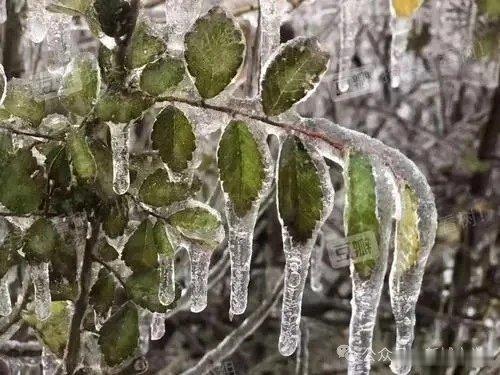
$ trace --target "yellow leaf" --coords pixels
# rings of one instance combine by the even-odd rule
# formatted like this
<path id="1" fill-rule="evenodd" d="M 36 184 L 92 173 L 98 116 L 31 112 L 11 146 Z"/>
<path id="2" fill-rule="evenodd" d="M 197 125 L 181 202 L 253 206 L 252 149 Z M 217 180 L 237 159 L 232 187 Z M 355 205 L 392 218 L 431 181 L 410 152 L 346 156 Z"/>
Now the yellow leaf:
<path id="1" fill-rule="evenodd" d="M 421 6 L 423 2 L 423 0 L 392 0 L 392 5 L 394 9 L 395 13 L 398 17 L 403 17 L 408 18 L 412 16 Z"/>

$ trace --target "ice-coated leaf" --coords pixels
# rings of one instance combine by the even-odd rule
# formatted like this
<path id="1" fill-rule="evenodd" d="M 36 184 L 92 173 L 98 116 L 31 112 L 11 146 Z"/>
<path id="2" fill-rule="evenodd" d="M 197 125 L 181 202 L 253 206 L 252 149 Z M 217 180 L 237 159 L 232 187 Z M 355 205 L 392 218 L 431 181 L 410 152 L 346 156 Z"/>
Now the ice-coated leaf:
<path id="1" fill-rule="evenodd" d="M 46 168 L 47 172 L 48 178 L 53 181 L 55 186 L 61 188 L 66 188 L 70 185 L 71 181 L 71 172 L 68 157 L 65 146 L 57 145 L 52 148 L 47 155 L 45 163 Z"/>
<path id="2" fill-rule="evenodd" d="M 174 256 L 174 249 L 171 242 L 166 230 L 166 226 L 162 220 L 158 220 L 155 225 L 153 231 L 154 237 L 157 247 L 158 254 L 170 258 Z"/>
<path id="3" fill-rule="evenodd" d="M 118 365 L 133 355 L 138 346 L 139 338 L 139 323 L 137 307 L 131 302 L 127 302 L 104 323 L 100 331 L 100 335 L 98 342 L 106 363 L 110 366 L 114 366 Z"/>
<path id="4" fill-rule="evenodd" d="M 0 181 L 3 181 L 0 185 L 0 202 L 11 211 L 18 214 L 25 214 L 31 212 L 36 211 L 42 202 L 43 192 L 43 187 L 34 180 L 31 176 L 37 167 L 36 160 L 31 154 L 30 150 L 20 150 L 9 157 L 0 172 Z"/>
<path id="5" fill-rule="evenodd" d="M 7 232 L 0 245 L 0 279 L 2 279 L 11 267 L 20 262 L 21 258 L 17 251 L 17 250 L 21 248 L 23 243 L 22 238 L 22 231 L 18 228 L 6 220 L 2 218 L 0 223 L 0 227 L 4 227 Z"/>
<path id="6" fill-rule="evenodd" d="M 100 88 L 100 70 L 94 57 L 88 53 L 74 58 L 68 65 L 62 80 L 61 87 L 59 91 L 59 95 L 61 102 L 68 111 L 79 116 L 85 116 L 91 111 L 98 96 Z"/>
<path id="7" fill-rule="evenodd" d="M 141 201 L 149 205 L 157 207 L 168 206 L 172 204 L 186 199 L 193 194 L 188 184 L 180 182 L 173 182 L 169 181 L 169 177 L 167 171 L 163 169 L 158 169 L 145 179 L 139 191 L 139 197 Z"/>
<path id="8" fill-rule="evenodd" d="M 97 140 L 93 140 L 90 144 L 90 148 L 96 162 L 97 170 L 96 186 L 99 194 L 103 199 L 110 199 L 116 196 L 113 189 L 113 176 L 112 153 L 110 148 L 105 144 Z"/>
<path id="9" fill-rule="evenodd" d="M 421 246 L 420 239 L 418 208 L 419 204 L 418 197 L 413 189 L 409 185 L 405 184 L 401 189 L 401 219 L 397 222 L 396 231 L 395 245 L 398 252 L 398 264 L 399 270 L 403 272 L 416 265 L 419 257 Z"/>
<path id="10" fill-rule="evenodd" d="M 103 206 L 102 215 L 102 221 L 103 229 L 107 236 L 111 238 L 115 238 L 123 235 L 129 221 L 129 209 L 128 202 L 126 197 L 120 196 L 116 196 L 109 201 Z"/>
<path id="11" fill-rule="evenodd" d="M 182 235 L 191 240 L 203 242 L 212 245 L 217 241 L 221 223 L 219 218 L 207 209 L 200 207 L 190 207 L 177 212 L 170 216 L 169 220 L 170 224 L 176 228 Z"/>
<path id="12" fill-rule="evenodd" d="M 91 150 L 87 142 L 85 135 L 80 131 L 71 131 L 67 137 L 67 145 L 71 158 L 71 162 L 73 167 L 73 171 L 80 182 L 88 183 L 93 182 L 96 177 L 97 171 L 97 165 Z"/>
<path id="13" fill-rule="evenodd" d="M 290 136 L 284 142 L 280 154 L 278 172 L 278 189 L 277 193 L 279 213 L 283 221 L 284 225 L 290 234 L 294 242 L 299 243 L 303 243 L 310 239 L 313 232 L 318 222 L 321 218 L 323 207 L 323 193 L 320 180 L 317 169 L 312 159 L 301 140 L 295 136 Z"/>
<path id="14" fill-rule="evenodd" d="M 225 130 L 220 141 L 218 151 L 218 165 L 223 186 L 224 191 L 228 194 L 237 215 L 243 217 L 249 210 L 261 191 L 265 176 L 263 158 L 258 145 L 249 129 L 247 124 L 242 121 L 232 121 Z"/>
<path id="15" fill-rule="evenodd" d="M 7 88 L 7 93 L 4 102 L 5 109 L 11 113 L 11 114 L 24 120 L 34 127 L 38 127 L 42 120 L 46 116 L 45 103 L 43 100 L 36 100 L 33 90 L 28 84 L 20 80 L 13 79 L 9 81 Z"/>
<path id="16" fill-rule="evenodd" d="M 146 65 L 141 74 L 140 85 L 141 90 L 153 96 L 158 96 L 175 87 L 182 81 L 184 77 L 185 69 L 183 61 L 169 56 L 165 56 L 157 60 Z"/>
<path id="17" fill-rule="evenodd" d="M 153 61 L 166 51 L 166 44 L 164 40 L 155 33 L 150 24 L 146 19 L 141 18 L 137 22 L 127 49 L 127 64 L 130 69 L 133 69 L 141 67 Z"/>
<path id="18" fill-rule="evenodd" d="M 98 277 L 96 281 L 92 287 L 89 296 L 89 302 L 95 311 L 101 315 L 105 315 L 113 305 L 116 283 L 112 275 L 106 268 L 102 268 L 99 272 Z"/>
<path id="19" fill-rule="evenodd" d="M 172 106 L 166 106 L 159 114 L 154 122 L 152 136 L 153 148 L 159 151 L 162 159 L 173 172 L 181 172 L 188 167 L 188 162 L 192 160 L 193 154 L 196 147 L 196 139 L 193 131 L 193 127 L 182 111 Z"/>
<path id="20" fill-rule="evenodd" d="M 201 96 L 206 99 L 214 97 L 226 88 L 236 75 L 243 61 L 243 56 L 245 48 L 243 34 L 232 19 L 220 8 L 216 7 L 210 10 L 207 14 L 196 21 L 191 31 L 186 34 L 185 41 L 185 57 L 190 74 L 194 77 L 196 86 Z"/>
<path id="21" fill-rule="evenodd" d="M 419 9 L 423 2 L 423 0 L 390 0 L 392 1 L 392 5 L 395 12 L 396 16 L 400 17 L 404 17 L 406 18 L 410 17 Z"/>
<path id="22" fill-rule="evenodd" d="M 12 136 L 10 133 L 6 132 L 1 132 L 0 135 L 0 167 L 8 160 L 9 156 L 13 149 Z"/>
<path id="23" fill-rule="evenodd" d="M 376 188 L 372 165 L 369 157 L 356 152 L 351 152 L 349 156 L 348 165 L 345 173 L 346 193 L 346 202 L 344 216 L 344 220 L 345 232 L 347 237 L 364 234 L 368 232 L 372 233 L 377 241 L 379 240 L 379 224 L 376 212 Z M 360 260 L 355 263 L 355 268 L 361 277 L 366 278 L 370 276 L 371 272 L 378 260 L 378 253 L 365 260 Z"/>
<path id="24" fill-rule="evenodd" d="M 91 0 L 52 0 L 46 8 L 49 12 L 60 13 L 66 14 L 72 16 L 77 16 L 85 14 L 88 8 L 92 5 L 93 1 Z"/>
<path id="25" fill-rule="evenodd" d="M 138 272 L 158 267 L 158 251 L 154 236 L 153 225 L 149 219 L 145 219 L 139 226 L 129 239 L 125 246 L 122 254 L 122 258 L 125 262 L 134 272 Z"/>
<path id="26" fill-rule="evenodd" d="M 72 312 L 72 303 L 69 301 L 57 301 L 50 304 L 51 315 L 45 320 L 38 320 L 34 312 L 27 312 L 22 314 L 22 318 L 26 324 L 34 329 L 39 335 L 43 342 L 50 350 L 53 353 L 60 358 L 63 358 L 69 335 L 70 324 Z"/>
<path id="27" fill-rule="evenodd" d="M 54 226 L 51 221 L 45 218 L 40 218 L 32 224 L 30 228 L 27 231 L 24 240 L 24 245 L 23 250 L 29 263 L 34 263 L 49 262 L 52 254 L 56 249 L 59 244 L 59 236 Z"/>
<path id="28" fill-rule="evenodd" d="M 264 78 L 262 82 L 262 103 L 264 111 L 267 115 L 272 116 L 278 115 L 289 109 L 296 103 L 305 97 L 316 85 L 319 81 L 321 75 L 326 71 L 329 58 L 328 54 L 320 49 L 317 40 L 299 37 L 283 45 L 269 65 L 265 72 Z"/>
<path id="29" fill-rule="evenodd" d="M 2 105 L 5 98 L 7 87 L 7 78 L 5 73 L 4 68 L 2 64 L 0 64 L 0 106 Z"/>
<path id="30" fill-rule="evenodd" d="M 125 95 L 126 94 L 110 91 L 108 91 L 101 96 L 96 106 L 96 116 L 105 122 L 109 121 L 115 123 L 129 123 L 130 121 L 140 117 L 145 110 L 151 106 L 152 102 L 150 99 L 144 97 L 141 93 L 137 92 Z"/>
<path id="31" fill-rule="evenodd" d="M 102 261 L 109 262 L 113 261 L 119 258 L 119 254 L 116 249 L 112 246 L 105 240 L 100 243 L 100 245 L 97 250 L 97 255 Z"/>
<path id="32" fill-rule="evenodd" d="M 126 284 L 127 291 L 134 302 L 140 306 L 149 310 L 152 312 L 166 312 L 166 307 L 160 303 L 158 296 L 160 279 L 159 278 L 159 273 L 158 269 L 151 269 L 140 272 L 135 272 L 127 279 Z"/>

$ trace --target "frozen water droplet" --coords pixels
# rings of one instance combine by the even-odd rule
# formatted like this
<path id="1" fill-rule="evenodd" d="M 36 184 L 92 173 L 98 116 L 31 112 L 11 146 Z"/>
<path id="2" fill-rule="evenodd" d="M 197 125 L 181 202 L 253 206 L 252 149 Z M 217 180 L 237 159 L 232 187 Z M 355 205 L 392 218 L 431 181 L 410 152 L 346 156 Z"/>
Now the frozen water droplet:
<path id="1" fill-rule="evenodd" d="M 160 255 L 159 260 L 159 266 L 160 264 L 159 272 L 160 276 L 159 287 L 159 295 L 158 295 L 160 303 L 166 306 L 170 305 L 175 299 L 175 272 L 174 265 L 175 261 L 174 257 L 167 257 L 163 255 Z"/>
<path id="2" fill-rule="evenodd" d="M 129 152 L 128 148 L 129 128 L 129 124 L 123 123 L 108 123 L 111 135 L 111 142 L 113 162 L 113 190 L 119 195 L 125 194 L 128 190 L 130 185 L 129 164 Z"/>
<path id="3" fill-rule="evenodd" d="M 151 327 L 151 339 L 154 340 L 159 340 L 164 336 L 165 332 L 165 318 L 164 314 L 154 312 L 152 316 Z"/>
<path id="4" fill-rule="evenodd" d="M 45 320 L 50 316 L 51 312 L 51 298 L 49 282 L 49 265 L 46 261 L 38 264 L 33 264 L 30 266 L 31 270 L 31 274 L 32 280 L 34 287 L 34 292 L 35 298 L 34 303 L 36 317 L 40 320 Z"/>
<path id="5" fill-rule="evenodd" d="M 7 279 L 8 275 L 5 275 L 0 281 L 0 316 L 6 316 L 10 315 L 12 311 L 12 307 L 8 281 Z"/>
<path id="6" fill-rule="evenodd" d="M 207 304 L 208 284 L 208 280 L 209 268 L 212 251 L 203 247 L 198 244 L 193 243 L 188 249 L 190 257 L 191 275 L 191 282 L 190 286 L 191 296 L 191 312 L 200 312 L 205 309 Z"/>
<path id="7" fill-rule="evenodd" d="M 48 14 L 45 8 L 45 0 L 27 0 L 28 9 L 27 14 L 27 29 L 28 37 L 32 42 L 36 43 L 40 43 L 44 40 L 47 33 L 48 23 Z"/>
<path id="8" fill-rule="evenodd" d="M 55 13 L 51 15 L 47 36 L 47 48 L 48 52 L 47 61 L 47 67 L 50 72 L 56 72 L 62 70 L 63 67 L 70 62 L 72 50 L 72 21 L 71 17 L 63 14 Z"/>
<path id="9" fill-rule="evenodd" d="M 6 0 L 0 0 L 0 24 L 4 24 L 7 19 L 7 15 Z"/>

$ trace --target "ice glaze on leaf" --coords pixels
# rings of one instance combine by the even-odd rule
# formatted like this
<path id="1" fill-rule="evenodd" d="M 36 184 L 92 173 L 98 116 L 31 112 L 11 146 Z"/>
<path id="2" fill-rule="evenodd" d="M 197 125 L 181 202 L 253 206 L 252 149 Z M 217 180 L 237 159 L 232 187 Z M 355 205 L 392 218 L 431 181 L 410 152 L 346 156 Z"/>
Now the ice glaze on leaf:
<path id="1" fill-rule="evenodd" d="M 125 246 L 122 254 L 122 258 L 125 262 L 134 272 L 146 270 L 159 267 L 157 258 L 158 252 L 156 243 L 154 238 L 153 225 L 149 219 L 145 219 L 139 226 L 129 239 Z"/>
<path id="2" fill-rule="evenodd" d="M 310 239 L 317 223 L 321 218 L 323 207 L 323 193 L 318 172 L 314 163 L 301 140 L 295 136 L 290 136 L 284 142 L 280 154 L 278 172 L 278 188 L 277 195 L 279 212 L 285 226 L 295 243 L 303 243 Z"/>
<path id="3" fill-rule="evenodd" d="M 202 207 L 190 207 L 177 212 L 170 216 L 169 220 L 170 224 L 176 228 L 183 236 L 191 240 L 202 242 L 215 247 L 219 241 L 219 233 L 221 229 L 221 223 L 218 217 L 208 210 Z"/>
<path id="4" fill-rule="evenodd" d="M 102 199 L 110 199 L 116 197 L 113 188 L 113 176 L 112 153 L 110 148 L 102 142 L 94 139 L 90 144 L 90 148 L 96 162 L 97 170 L 96 186 L 99 194 Z"/>
<path id="5" fill-rule="evenodd" d="M 154 123 L 152 135 L 153 149 L 158 150 L 163 161 L 167 164 L 169 168 L 175 172 L 181 172 L 188 167 L 188 162 L 192 160 L 193 154 L 196 147 L 196 140 L 192 126 L 182 111 L 172 106 L 168 106 L 159 113 Z"/>
<path id="6" fill-rule="evenodd" d="M 110 366 L 114 366 L 118 365 L 128 358 L 132 356 L 138 347 L 139 336 L 138 317 L 137 307 L 131 302 L 127 302 L 105 322 L 100 331 L 100 335 L 98 342 L 106 362 Z"/>
<path id="7" fill-rule="evenodd" d="M 356 152 L 352 152 L 349 156 L 348 165 L 345 173 L 346 193 L 346 201 L 344 219 L 345 232 L 347 237 L 364 234 L 370 232 L 377 241 L 379 240 L 379 224 L 376 212 L 377 208 L 376 201 L 376 190 L 375 179 L 373 175 L 372 165 L 369 157 Z M 378 252 L 373 252 L 372 256 L 365 260 L 355 262 L 355 268 L 361 277 L 365 278 L 369 277 L 378 260 Z"/>
<path id="8" fill-rule="evenodd" d="M 397 222 L 395 244 L 397 253 L 398 265 L 398 269 L 402 272 L 404 272 L 416 265 L 418 261 L 421 246 L 420 241 L 418 206 L 419 204 L 418 197 L 413 189 L 409 185 L 405 184 L 400 190 L 401 200 L 401 219 Z"/>
<path id="9" fill-rule="evenodd" d="M 158 254 L 164 255 L 169 258 L 173 257 L 175 252 L 170 239 L 167 233 L 165 224 L 162 220 L 158 219 L 153 229 L 154 233 L 154 237 L 157 247 Z"/>
<path id="10" fill-rule="evenodd" d="M 191 31 L 186 34 L 185 41 L 185 57 L 190 74 L 194 77 L 196 86 L 201 96 L 206 99 L 214 97 L 224 90 L 236 75 L 243 61 L 243 55 L 245 48 L 243 34 L 232 19 L 220 8 L 216 7 L 210 10 L 207 14 L 196 21 Z"/>
<path id="11" fill-rule="evenodd" d="M 26 259 L 31 263 L 38 263 L 50 261 L 52 253 L 55 251 L 57 246 L 59 246 L 59 236 L 52 222 L 45 218 L 40 218 L 32 224 L 30 228 L 27 231 L 25 237 L 23 250 L 26 256 Z"/>
<path id="12" fill-rule="evenodd" d="M 157 35 L 155 33 L 151 26 L 145 18 L 140 18 L 137 22 L 127 49 L 127 64 L 130 69 L 139 68 L 156 59 L 166 51 L 166 44 L 164 40 Z"/>
<path id="13" fill-rule="evenodd" d="M 86 183 L 92 183 L 96 177 L 97 171 L 97 165 L 91 150 L 87 142 L 85 135 L 80 131 L 71 131 L 67 137 L 67 146 L 70 154 L 74 172 L 79 181 Z"/>
<path id="14" fill-rule="evenodd" d="M 263 158 L 258 145 L 249 129 L 247 124 L 242 121 L 232 121 L 225 130 L 221 138 L 218 151 L 218 165 L 223 186 L 224 191 L 228 194 L 237 215 L 243 217 L 251 207 L 253 203 L 257 198 L 262 187 L 265 176 Z"/>
<path id="15" fill-rule="evenodd" d="M 96 281 L 92 287 L 89 296 L 89 303 L 97 313 L 101 315 L 105 315 L 113 305 L 114 295 L 115 291 L 116 283 L 113 277 L 107 269 L 103 268 L 99 272 L 98 277 Z"/>
<path id="16" fill-rule="evenodd" d="M 185 70 L 183 61 L 169 56 L 165 56 L 157 60 L 146 65 L 141 74 L 140 85 L 141 90 L 153 96 L 158 96 L 177 86 L 183 79 Z"/>
<path id="17" fill-rule="evenodd" d="M 61 87 L 59 91 L 59 95 L 61 102 L 68 111 L 80 116 L 85 116 L 91 111 L 98 96 L 100 88 L 100 71 L 95 58 L 91 55 L 83 55 L 73 59 L 68 65 L 62 80 Z"/>
<path id="18" fill-rule="evenodd" d="M 48 178 L 53 181 L 55 186 L 61 188 L 66 188 L 70 185 L 71 181 L 71 172 L 68 157 L 65 146 L 57 145 L 52 148 L 47 155 L 45 163 L 47 172 Z"/>
<path id="19" fill-rule="evenodd" d="M 11 114 L 24 120 L 34 127 L 38 127 L 42 120 L 46 116 L 45 107 L 45 102 L 36 98 L 33 91 L 33 88 L 20 79 L 11 79 L 7 86 L 7 93 L 4 102 L 5 109 L 11 113 Z"/>
<path id="20" fill-rule="evenodd" d="M 412 16 L 421 6 L 423 2 L 423 0 L 390 0 L 392 1 L 392 5 L 396 15 L 399 17 L 402 17 L 407 18 Z"/>
<path id="21" fill-rule="evenodd" d="M 92 4 L 94 0 L 52 0 L 50 4 L 46 8 L 49 12 L 60 13 L 66 14 L 70 16 L 76 16 L 83 15 Z"/>
<path id="22" fill-rule="evenodd" d="M 96 114 L 98 118 L 105 122 L 109 121 L 115 123 L 128 123 L 132 120 L 141 117 L 144 111 L 151 106 L 152 101 L 144 97 L 141 93 L 137 92 L 125 95 L 125 94 L 116 92 L 108 91 L 101 96 L 96 106 Z"/>
<path id="23" fill-rule="evenodd" d="M 107 236 L 111 238 L 115 238 L 123 235 L 129 221 L 129 210 L 127 198 L 123 196 L 116 196 L 109 201 L 103 206 L 102 215 L 102 223 L 103 229 Z"/>
<path id="24" fill-rule="evenodd" d="M 21 229 L 17 227 L 5 219 L 0 217 L 0 229 L 6 231 L 5 236 L 2 241 L 0 245 L 0 280 L 6 274 L 11 267 L 20 262 L 21 258 L 17 251 L 17 250 L 21 248 L 23 243 L 22 238 L 23 233 L 22 233 Z"/>
<path id="25" fill-rule="evenodd" d="M 278 115 L 289 109 L 296 103 L 305 97 L 316 85 L 319 81 L 321 75 L 326 71 L 329 58 L 328 54 L 320 49 L 317 40 L 300 37 L 290 41 L 281 47 L 274 59 L 269 65 L 265 72 L 264 78 L 262 82 L 262 103 L 264 111 L 267 115 L 272 116 Z"/>
<path id="26" fill-rule="evenodd" d="M 127 292 L 136 304 L 153 312 L 166 312 L 166 307 L 160 303 L 158 296 L 159 282 L 159 271 L 156 269 L 151 269 L 145 271 L 134 273 L 127 279 L 126 284 Z"/>
<path id="27" fill-rule="evenodd" d="M 190 188 L 187 184 L 180 182 L 170 182 L 167 171 L 163 169 L 158 169 L 145 179 L 139 191 L 139 197 L 141 201 L 149 205 L 157 207 L 168 206 L 174 203 L 187 199 L 192 193 Z"/>

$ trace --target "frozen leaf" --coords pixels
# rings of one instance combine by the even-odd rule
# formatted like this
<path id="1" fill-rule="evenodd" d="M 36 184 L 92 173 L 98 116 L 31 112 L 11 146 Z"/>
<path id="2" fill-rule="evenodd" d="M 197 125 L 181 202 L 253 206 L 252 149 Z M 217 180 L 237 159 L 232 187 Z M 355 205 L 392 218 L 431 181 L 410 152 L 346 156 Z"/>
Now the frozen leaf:
<path id="1" fill-rule="evenodd" d="M 45 218 L 40 218 L 32 224 L 26 233 L 24 241 L 25 241 L 23 250 L 29 263 L 49 262 L 51 258 L 52 252 L 54 252 L 59 244 L 59 236 L 52 222 Z"/>
<path id="2" fill-rule="evenodd" d="M 403 17 L 407 18 L 410 17 L 419 9 L 423 2 L 423 0 L 390 0 L 392 1 L 392 5 L 396 15 L 399 17 Z"/>
<path id="3" fill-rule="evenodd" d="M 300 139 L 293 135 L 285 140 L 282 147 L 279 160 L 278 175 L 278 193 L 277 191 L 279 213 L 288 232 L 296 243 L 303 243 L 310 239 L 318 221 L 320 220 L 323 208 L 323 194 L 320 180 L 317 169 L 304 145 Z"/>
<path id="4" fill-rule="evenodd" d="M 348 237 L 372 232 L 378 243 L 379 235 L 379 224 L 376 212 L 376 191 L 375 182 L 372 165 L 369 157 L 356 152 L 352 152 L 349 156 L 348 165 L 345 173 L 346 189 L 346 203 L 344 216 L 345 224 L 345 232 Z M 355 263 L 355 268 L 361 277 L 365 278 L 369 277 L 378 260 L 378 254 L 374 254 L 366 260 L 361 260 Z"/>
<path id="5" fill-rule="evenodd" d="M 130 69 L 133 69 L 141 67 L 153 61 L 166 51 L 166 44 L 164 40 L 158 36 L 156 34 L 146 19 L 139 19 L 137 22 L 129 44 L 127 48 L 127 64 Z"/>
<path id="6" fill-rule="evenodd" d="M 152 102 L 151 100 L 144 97 L 141 93 L 137 92 L 126 94 L 110 91 L 108 91 L 100 97 L 96 107 L 96 116 L 105 122 L 122 123 L 128 123 L 133 120 L 142 116 L 142 113 L 151 106 Z"/>
<path id="7" fill-rule="evenodd" d="M 249 129 L 247 124 L 242 121 L 233 121 L 228 125 L 223 134 L 220 141 L 218 151 L 218 164 L 220 175 L 224 190 L 228 195 L 234 207 L 235 212 L 239 217 L 243 217 L 249 210 L 257 198 L 262 188 L 265 176 L 263 158 L 258 145 Z"/>
<path id="8" fill-rule="evenodd" d="M 103 143 L 97 140 L 93 140 L 90 144 L 90 148 L 96 162 L 97 168 L 97 173 L 96 184 L 97 190 L 102 199 L 110 199 L 116 196 L 113 189 L 113 177 L 112 154 L 111 150 Z"/>
<path id="9" fill-rule="evenodd" d="M 0 132 L 0 166 L 4 166 L 3 165 L 8 159 L 10 154 L 13 150 L 12 136 L 10 133 L 6 132 Z"/>
<path id="10" fill-rule="evenodd" d="M 141 201 L 149 205 L 157 207 L 168 206 L 172 204 L 186 199 L 193 194 L 188 184 L 180 182 L 173 182 L 169 181 L 169 177 L 167 171 L 163 169 L 158 169 L 145 179 L 139 191 L 139 197 Z"/>
<path id="11" fill-rule="evenodd" d="M 97 255 L 102 261 L 106 262 L 110 262 L 115 260 L 119 258 L 119 254 L 116 249 L 112 246 L 105 240 L 99 246 L 97 251 Z"/>
<path id="12" fill-rule="evenodd" d="M 153 229 L 153 233 L 155 241 L 157 248 L 158 254 L 163 256 L 167 258 L 172 258 L 174 255 L 174 249 L 167 233 L 165 225 L 163 221 L 159 219 L 156 223 Z"/>
<path id="13" fill-rule="evenodd" d="M 185 41 L 185 57 L 190 74 L 194 77 L 196 86 L 201 96 L 206 99 L 214 97 L 220 93 L 235 77 L 243 61 L 243 55 L 245 48 L 243 34 L 232 19 L 228 17 L 222 9 L 216 7 L 210 10 L 207 14 L 196 21 L 191 31 L 186 34 Z"/>
<path id="14" fill-rule="evenodd" d="M 153 148 L 159 150 L 162 160 L 167 164 L 169 168 L 175 172 L 181 172 L 188 167 L 188 163 L 192 160 L 194 151 L 196 147 L 196 139 L 193 131 L 193 127 L 182 111 L 172 106 L 166 106 L 160 113 L 154 122 L 152 136 Z"/>
<path id="15" fill-rule="evenodd" d="M 153 96 L 158 96 L 175 87 L 183 80 L 185 71 L 184 65 L 183 61 L 169 56 L 165 56 L 157 60 L 146 65 L 141 74 L 140 85 L 141 90 Z"/>
<path id="16" fill-rule="evenodd" d="M 135 272 L 127 279 L 126 284 L 127 291 L 134 302 L 140 306 L 149 310 L 152 312 L 165 312 L 166 308 L 159 300 L 159 285 L 160 281 L 159 276 L 159 271 L 156 269 L 151 269 L 140 272 Z"/>
<path id="17" fill-rule="evenodd" d="M 85 136 L 82 132 L 77 130 L 69 133 L 67 137 L 67 145 L 71 158 L 72 167 L 75 174 L 79 180 L 85 183 L 92 183 L 96 177 L 97 171 L 96 163 Z"/>
<path id="18" fill-rule="evenodd" d="M 122 254 L 122 258 L 125 262 L 134 272 L 138 272 L 158 267 L 158 251 L 154 236 L 153 225 L 150 220 L 146 219 L 139 226 L 129 239 L 125 246 Z"/>
<path id="19" fill-rule="evenodd" d="M 123 235 L 129 221 L 129 211 L 128 202 L 126 198 L 121 196 L 115 196 L 115 198 L 110 200 L 103 206 L 102 215 L 102 221 L 103 229 L 107 236 L 111 238 L 116 238 Z"/>
<path id="20" fill-rule="evenodd" d="M 114 366 L 118 365 L 128 358 L 132 356 L 138 347 L 139 337 L 138 314 L 137 307 L 131 302 L 127 302 L 104 323 L 100 331 L 100 335 L 98 342 L 106 362 L 110 366 Z"/>
<path id="21" fill-rule="evenodd" d="M 207 209 L 200 207 L 190 207 L 174 213 L 169 219 L 169 222 L 184 236 L 191 240 L 205 242 L 203 243 L 212 244 L 216 241 L 221 225 L 220 219 Z"/>
<path id="22" fill-rule="evenodd" d="M 42 321 L 37 318 L 34 313 L 30 312 L 23 313 L 22 317 L 25 323 L 34 329 L 39 335 L 45 345 L 56 355 L 60 358 L 63 357 L 69 335 L 70 324 L 72 311 L 72 304 L 68 301 L 57 301 L 51 303 L 51 314 L 49 318 Z"/>
<path id="23" fill-rule="evenodd" d="M 91 0 L 52 0 L 50 4 L 46 7 L 48 11 L 56 13 L 61 13 L 72 16 L 77 16 L 85 14 L 88 8 L 92 5 L 93 1 Z"/>
<path id="24" fill-rule="evenodd" d="M 89 296 L 89 303 L 97 313 L 101 316 L 105 316 L 113 305 L 116 283 L 113 277 L 110 272 L 106 268 L 102 268 L 99 272 L 98 278 L 92 287 Z"/>
<path id="25" fill-rule="evenodd" d="M 50 180 L 54 181 L 55 186 L 61 188 L 66 188 L 70 186 L 71 180 L 71 172 L 68 157 L 65 146 L 57 145 L 52 148 L 47 155 L 45 163 L 46 168 L 48 177 Z"/>
<path id="26" fill-rule="evenodd" d="M 74 58 L 67 67 L 63 77 L 61 87 L 59 91 L 59 96 L 62 103 L 67 110 L 72 113 L 81 116 L 86 116 L 92 109 L 100 91 L 100 71 L 94 57 L 90 55 L 84 55 L 79 57 Z"/>
<path id="27" fill-rule="evenodd" d="M 21 80 L 13 79 L 9 81 L 7 88 L 7 93 L 4 102 L 4 108 L 13 115 L 22 119 L 29 123 L 32 127 L 38 127 L 45 115 L 45 103 L 43 100 L 39 101 L 35 98 L 32 88 Z"/>
<path id="28" fill-rule="evenodd" d="M 321 75 L 326 71 L 329 58 L 328 54 L 321 50 L 316 40 L 299 37 L 283 45 L 266 70 L 262 84 L 262 103 L 264 111 L 267 115 L 272 116 L 278 115 L 289 109 L 296 103 L 305 97 L 318 83 Z"/>
<path id="29" fill-rule="evenodd" d="M 401 190 L 401 219 L 397 222 L 395 243 L 397 255 L 398 269 L 402 272 L 404 272 L 417 264 L 419 258 L 421 246 L 420 239 L 420 234 L 418 226 L 419 221 L 418 210 L 418 198 L 414 190 L 409 185 L 405 184 Z"/>
<path id="30" fill-rule="evenodd" d="M 21 248 L 23 243 L 22 240 L 22 231 L 18 228 L 3 218 L 0 223 L 0 226 L 5 226 L 3 230 L 7 232 L 1 236 L 4 236 L 2 241 L 0 241 L 0 280 L 4 277 L 10 268 L 21 261 L 21 258 L 17 251 L 17 250 Z"/>
<path id="31" fill-rule="evenodd" d="M 490 18 L 495 19 L 500 18 L 500 3 L 496 0 L 479 0 L 479 3 L 478 3 L 481 13 L 486 13 Z"/>

